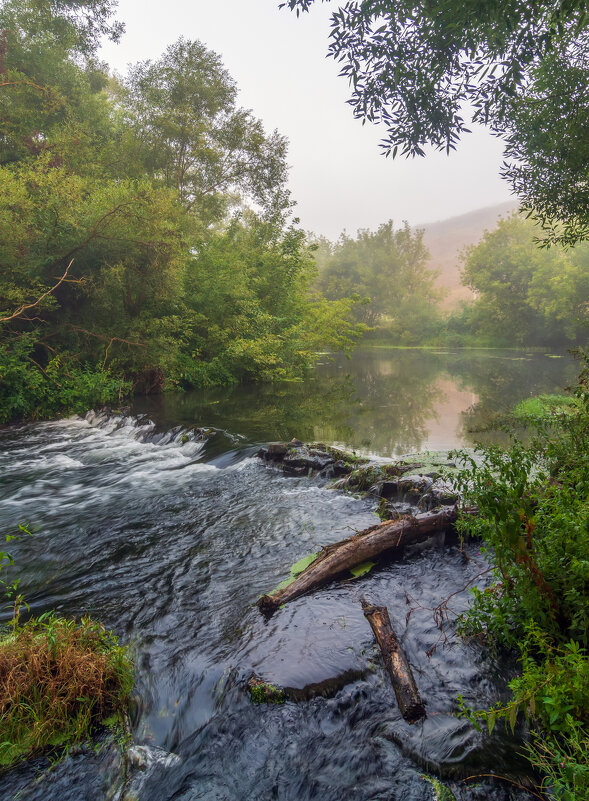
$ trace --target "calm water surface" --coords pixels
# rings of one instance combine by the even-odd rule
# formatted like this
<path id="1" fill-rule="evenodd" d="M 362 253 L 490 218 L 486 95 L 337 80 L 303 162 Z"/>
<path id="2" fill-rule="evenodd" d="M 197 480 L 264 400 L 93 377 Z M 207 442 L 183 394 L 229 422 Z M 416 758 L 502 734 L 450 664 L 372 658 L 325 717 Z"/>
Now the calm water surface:
<path id="1" fill-rule="evenodd" d="M 4 531 L 28 522 L 36 535 L 12 549 L 33 614 L 52 608 L 66 615 L 94 614 L 130 643 L 136 658 L 137 694 L 132 722 L 135 742 L 144 746 L 142 769 L 132 771 L 126 789 L 121 784 L 122 763 L 115 749 L 80 753 L 47 772 L 43 758 L 0 777 L 0 797 L 56 801 L 137 798 L 141 801 L 241 800 L 430 801 L 433 791 L 421 775 L 445 774 L 458 799 L 524 799 L 528 795 L 501 785 L 462 783 L 456 777 L 493 770 L 520 777 L 523 769 L 516 743 L 501 733 L 488 739 L 454 716 L 458 692 L 477 708 L 493 702 L 503 694 L 510 667 L 496 661 L 478 644 L 457 640 L 450 622 L 440 633 L 431 610 L 452 592 L 452 613 L 465 608 L 469 593 L 460 591 L 486 567 L 475 545 L 462 552 L 452 541 L 432 543 L 358 581 L 343 582 L 290 604 L 266 622 L 254 607 L 257 597 L 277 584 L 297 558 L 376 522 L 373 502 L 330 490 L 322 480 L 285 478 L 253 457 L 260 442 L 295 437 L 341 443 L 380 456 L 473 443 L 469 429 L 529 394 L 556 391 L 575 379 L 573 361 L 518 353 L 392 351 L 372 349 L 320 366 L 306 382 L 139 399 L 128 416 L 92 415 L 0 431 L 0 523 Z M 402 720 L 360 606 L 360 598 L 387 605 L 428 705 L 428 720 L 411 727 Z M 277 684 L 299 687 L 340 676 L 349 670 L 357 673 L 331 697 L 277 706 L 251 705 L 243 684 L 253 672 Z M 198 441 L 188 427 L 196 425 L 215 429 L 206 441 Z"/>
<path id="2" fill-rule="evenodd" d="M 475 432 L 487 423 L 493 413 L 507 411 L 524 398 L 543 393 L 557 393 L 575 382 L 579 364 L 567 353 L 537 354 L 515 351 L 483 350 L 441 350 L 365 348 L 356 351 L 349 359 L 340 356 L 331 361 L 325 358 L 306 381 L 218 389 L 196 393 L 172 394 L 137 400 L 133 410 L 146 413 L 166 429 L 176 424 L 215 426 L 241 434 L 249 441 L 285 440 L 296 436 L 304 441 L 323 441 L 341 444 L 384 457 L 425 449 L 445 449 L 470 445 L 486 437 Z"/>

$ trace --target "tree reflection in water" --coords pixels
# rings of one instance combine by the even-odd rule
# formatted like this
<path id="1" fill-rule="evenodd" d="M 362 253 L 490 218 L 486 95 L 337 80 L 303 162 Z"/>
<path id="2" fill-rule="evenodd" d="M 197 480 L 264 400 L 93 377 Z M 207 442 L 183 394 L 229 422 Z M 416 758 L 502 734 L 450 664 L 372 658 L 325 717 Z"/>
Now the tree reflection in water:
<path id="1" fill-rule="evenodd" d="M 421 449 L 443 449 L 472 444 L 478 440 L 497 440 L 501 435 L 476 433 L 498 412 L 507 411 L 520 400 L 535 394 L 558 392 L 573 382 L 577 371 L 573 358 L 567 354 L 547 355 L 513 351 L 483 350 L 444 350 L 361 348 L 348 359 L 339 355 L 329 362 L 325 356 L 305 381 L 259 385 L 244 385 L 136 400 L 133 411 L 147 413 L 164 427 L 181 424 L 217 427 L 242 435 L 247 442 L 287 440 L 295 436 L 305 441 L 328 441 L 382 456 L 390 456 Z"/>

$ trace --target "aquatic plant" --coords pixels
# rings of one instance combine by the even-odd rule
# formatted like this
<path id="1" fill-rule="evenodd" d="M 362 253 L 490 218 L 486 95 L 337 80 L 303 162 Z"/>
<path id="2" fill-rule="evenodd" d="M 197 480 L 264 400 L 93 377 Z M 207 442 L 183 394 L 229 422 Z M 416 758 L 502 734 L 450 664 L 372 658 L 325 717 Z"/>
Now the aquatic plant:
<path id="1" fill-rule="evenodd" d="M 286 698 L 284 690 L 270 683 L 259 680 L 252 680 L 249 684 L 249 691 L 251 700 L 256 703 L 284 704 Z"/>

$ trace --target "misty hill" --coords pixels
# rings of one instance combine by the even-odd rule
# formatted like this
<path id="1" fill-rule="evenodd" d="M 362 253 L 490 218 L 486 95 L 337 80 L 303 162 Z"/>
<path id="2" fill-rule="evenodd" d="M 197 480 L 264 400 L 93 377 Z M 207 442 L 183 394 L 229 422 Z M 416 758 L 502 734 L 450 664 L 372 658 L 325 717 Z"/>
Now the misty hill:
<path id="1" fill-rule="evenodd" d="M 506 216 L 517 207 L 513 200 L 501 204 L 481 209 L 441 221 L 418 226 L 424 229 L 424 241 L 430 253 L 429 267 L 440 272 L 435 284 L 448 290 L 442 305 L 445 309 L 456 308 L 460 301 L 473 298 L 471 291 L 460 284 L 460 253 L 462 249 L 479 241 L 485 230 L 494 228 L 500 216 Z"/>

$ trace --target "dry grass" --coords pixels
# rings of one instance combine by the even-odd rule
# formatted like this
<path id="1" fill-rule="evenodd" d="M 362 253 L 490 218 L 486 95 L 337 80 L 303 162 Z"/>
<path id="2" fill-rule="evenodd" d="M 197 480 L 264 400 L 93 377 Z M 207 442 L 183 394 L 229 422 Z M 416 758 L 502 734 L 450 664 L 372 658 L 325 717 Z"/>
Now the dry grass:
<path id="1" fill-rule="evenodd" d="M 117 639 L 100 625 L 86 617 L 78 623 L 48 615 L 30 621 L 23 625 L 10 627 L 0 640 L 0 766 L 6 766 L 50 746 L 67 746 L 87 738 L 94 726 L 113 714 L 119 713 L 125 708 L 133 683 L 132 665 L 124 648 L 119 645 Z"/>

